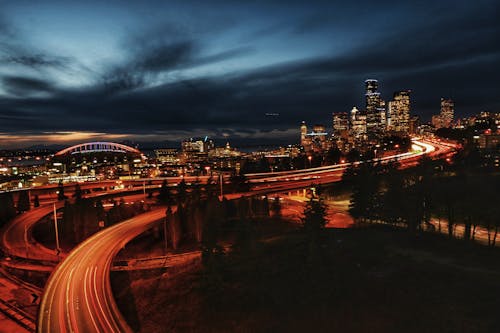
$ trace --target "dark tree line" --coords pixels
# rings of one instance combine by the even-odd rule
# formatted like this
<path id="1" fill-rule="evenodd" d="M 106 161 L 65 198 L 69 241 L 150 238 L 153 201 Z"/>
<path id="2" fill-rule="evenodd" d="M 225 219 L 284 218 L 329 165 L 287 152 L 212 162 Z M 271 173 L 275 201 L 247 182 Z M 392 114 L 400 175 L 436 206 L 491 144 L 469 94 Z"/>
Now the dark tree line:
<path id="1" fill-rule="evenodd" d="M 13 196 L 11 192 L 7 192 L 3 193 L 0 193 L 0 226 L 2 226 L 8 222 L 13 218 L 16 216 L 16 210 Z"/>
<path id="2" fill-rule="evenodd" d="M 71 247 L 81 242 L 103 228 L 117 223 L 130 218 L 145 211 L 142 202 L 135 203 L 127 206 L 122 198 L 118 201 L 113 201 L 113 207 L 105 212 L 102 201 L 89 198 L 83 198 L 76 194 L 74 204 L 66 200 L 63 210 L 63 218 L 59 225 L 61 236 L 61 241 L 65 244 Z"/>
<path id="3" fill-rule="evenodd" d="M 455 237 L 455 228 L 458 223 L 464 226 L 463 239 L 468 240 L 473 240 L 477 226 L 482 226 L 488 230 L 490 237 L 489 245 L 494 245 L 500 224 L 499 209 L 500 195 L 498 191 L 500 184 L 500 177 L 495 175 L 482 172 L 474 172 L 469 159 L 460 155 L 455 158 L 455 163 L 451 166 L 442 161 L 435 161 L 423 156 L 416 167 L 409 169 L 401 170 L 397 169 L 397 163 L 384 165 L 364 163 L 348 168 L 342 179 L 352 187 L 352 193 L 349 211 L 356 220 L 362 222 L 382 222 L 406 227 L 411 234 L 424 230 L 432 230 L 436 228 L 435 223 L 431 223 L 432 218 L 446 221 L 446 226 L 449 237 Z M 442 228 L 440 223 L 437 228 Z"/>

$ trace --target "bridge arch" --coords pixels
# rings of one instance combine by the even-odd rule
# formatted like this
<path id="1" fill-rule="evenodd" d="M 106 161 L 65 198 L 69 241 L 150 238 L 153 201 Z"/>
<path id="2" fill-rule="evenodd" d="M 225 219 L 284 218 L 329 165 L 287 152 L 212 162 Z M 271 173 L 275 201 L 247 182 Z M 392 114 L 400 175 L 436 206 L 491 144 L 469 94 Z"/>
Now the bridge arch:
<path id="1" fill-rule="evenodd" d="M 60 156 L 78 154 L 98 152 L 107 152 L 126 153 L 141 154 L 140 150 L 122 144 L 110 142 L 89 142 L 72 146 L 64 149 L 56 153 L 55 156 Z"/>

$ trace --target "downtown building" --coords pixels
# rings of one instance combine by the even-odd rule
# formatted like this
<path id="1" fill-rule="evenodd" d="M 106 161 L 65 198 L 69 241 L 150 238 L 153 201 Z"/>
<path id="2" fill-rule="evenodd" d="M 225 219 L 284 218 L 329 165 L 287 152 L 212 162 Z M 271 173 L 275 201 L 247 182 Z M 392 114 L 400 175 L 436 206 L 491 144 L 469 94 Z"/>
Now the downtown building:
<path id="1" fill-rule="evenodd" d="M 375 140 L 381 137 L 385 131 L 386 123 L 386 114 L 385 101 L 381 99 L 380 94 L 378 91 L 378 80 L 372 79 L 367 79 L 365 81 L 365 85 L 366 93 L 365 91 L 366 107 L 365 106 L 366 114 L 366 121 L 367 135 L 369 140 Z"/>
<path id="2" fill-rule="evenodd" d="M 350 124 L 349 123 L 349 116 L 347 112 L 335 112 L 337 113 L 333 113 L 333 120 L 332 124 L 333 132 L 334 137 L 339 138 L 343 137 L 347 137 L 349 133 Z"/>
<path id="3" fill-rule="evenodd" d="M 440 114 L 432 116 L 432 124 L 436 129 L 443 128 L 448 128 L 452 126 L 454 118 L 454 100 L 450 99 L 441 98 L 441 105 Z"/>
<path id="4" fill-rule="evenodd" d="M 387 129 L 392 132 L 395 132 L 400 134 L 407 135 L 410 131 L 410 112 L 411 108 L 410 103 L 410 96 L 411 90 L 402 90 L 394 93 L 393 98 L 388 104 L 388 114 Z"/>
<path id="5" fill-rule="evenodd" d="M 329 150 L 331 147 L 331 141 L 328 137 L 325 126 L 321 125 L 314 125 L 312 131 L 308 133 L 308 129 L 305 121 L 302 121 L 300 129 L 301 135 L 301 145 L 306 152 L 320 152 Z"/>
<path id="6" fill-rule="evenodd" d="M 367 115 L 362 113 L 354 106 L 351 111 L 350 118 L 350 124 L 351 122 L 350 131 L 350 139 L 354 145 L 359 145 L 367 140 Z"/>

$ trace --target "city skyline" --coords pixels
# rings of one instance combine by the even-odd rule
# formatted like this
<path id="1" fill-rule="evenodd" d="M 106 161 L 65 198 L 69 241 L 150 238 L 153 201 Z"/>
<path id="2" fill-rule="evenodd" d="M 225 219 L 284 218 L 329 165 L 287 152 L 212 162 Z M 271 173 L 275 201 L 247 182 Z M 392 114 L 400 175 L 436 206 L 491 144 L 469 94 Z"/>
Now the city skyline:
<path id="1" fill-rule="evenodd" d="M 371 332 L 376 333 L 491 332 L 498 331 L 500 235 L 500 102 L 498 78 L 500 74 L 499 1 L 490 0 L 394 1 L 286 0 L 247 1 L 143 0 L 72 1 L 64 0 L 20 0 L 0 2 L 0 332 L 61 332 Z"/>
<path id="2" fill-rule="evenodd" d="M 314 7 L 295 2 L 284 8 L 280 1 L 247 5 L 245 9 L 222 1 L 212 8 L 187 2 L 165 5 L 155 1 L 124 6 L 117 2 L 78 4 L 66 4 L 50 1 L 43 4 L 20 2 L 1 5 L 0 28 L 0 119 L 0 148 L 23 147 L 41 143 L 67 145 L 78 142 L 99 140 L 150 142 L 178 141 L 193 136 L 228 137 L 238 142 L 263 143 L 270 139 L 291 143 L 296 142 L 296 125 L 306 114 L 310 123 L 325 123 L 332 112 L 348 112 L 354 104 L 363 109 L 364 79 L 375 78 L 382 82 L 381 97 L 388 102 L 395 90 L 412 89 L 412 112 L 427 120 L 439 112 L 441 97 L 452 98 L 456 104 L 456 116 L 463 116 L 486 110 L 498 112 L 500 102 L 496 94 L 499 51 L 495 38 L 499 29 L 494 14 L 498 6 L 494 1 L 441 3 L 424 6 L 386 2 L 353 6 L 318 1 Z M 429 44 L 430 39 L 441 42 Z"/>

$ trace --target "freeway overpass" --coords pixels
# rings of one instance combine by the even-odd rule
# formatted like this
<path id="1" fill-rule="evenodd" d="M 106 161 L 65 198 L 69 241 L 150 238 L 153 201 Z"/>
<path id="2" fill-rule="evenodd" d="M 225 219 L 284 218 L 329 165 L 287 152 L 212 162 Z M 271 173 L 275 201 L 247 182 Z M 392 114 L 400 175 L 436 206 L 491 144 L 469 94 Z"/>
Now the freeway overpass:
<path id="1" fill-rule="evenodd" d="M 92 236 L 75 248 L 53 273 L 50 278 L 45 290 L 39 312 L 37 332 L 132 332 L 118 309 L 112 294 L 109 271 L 113 258 L 124 245 L 138 235 L 154 225 L 158 221 L 163 219 L 165 215 L 165 208 L 160 208 L 138 216 L 103 230 Z M 248 193 L 232 194 L 228 198 L 233 199 L 243 196 L 287 191 L 298 186 L 307 186 L 311 183 L 311 179 L 306 177 L 318 176 L 317 180 L 323 183 L 338 181 L 347 164 L 318 170 L 313 168 L 299 171 L 292 174 L 263 174 L 254 177 L 265 181 L 253 182 L 260 184 Z M 445 148 L 434 143 L 422 142 L 414 142 L 421 145 L 422 151 L 414 155 L 401 156 L 402 164 L 415 163 L 415 159 L 424 154 L 439 154 L 451 151 L 451 147 Z M 297 180 L 289 179 L 297 176 Z"/>

